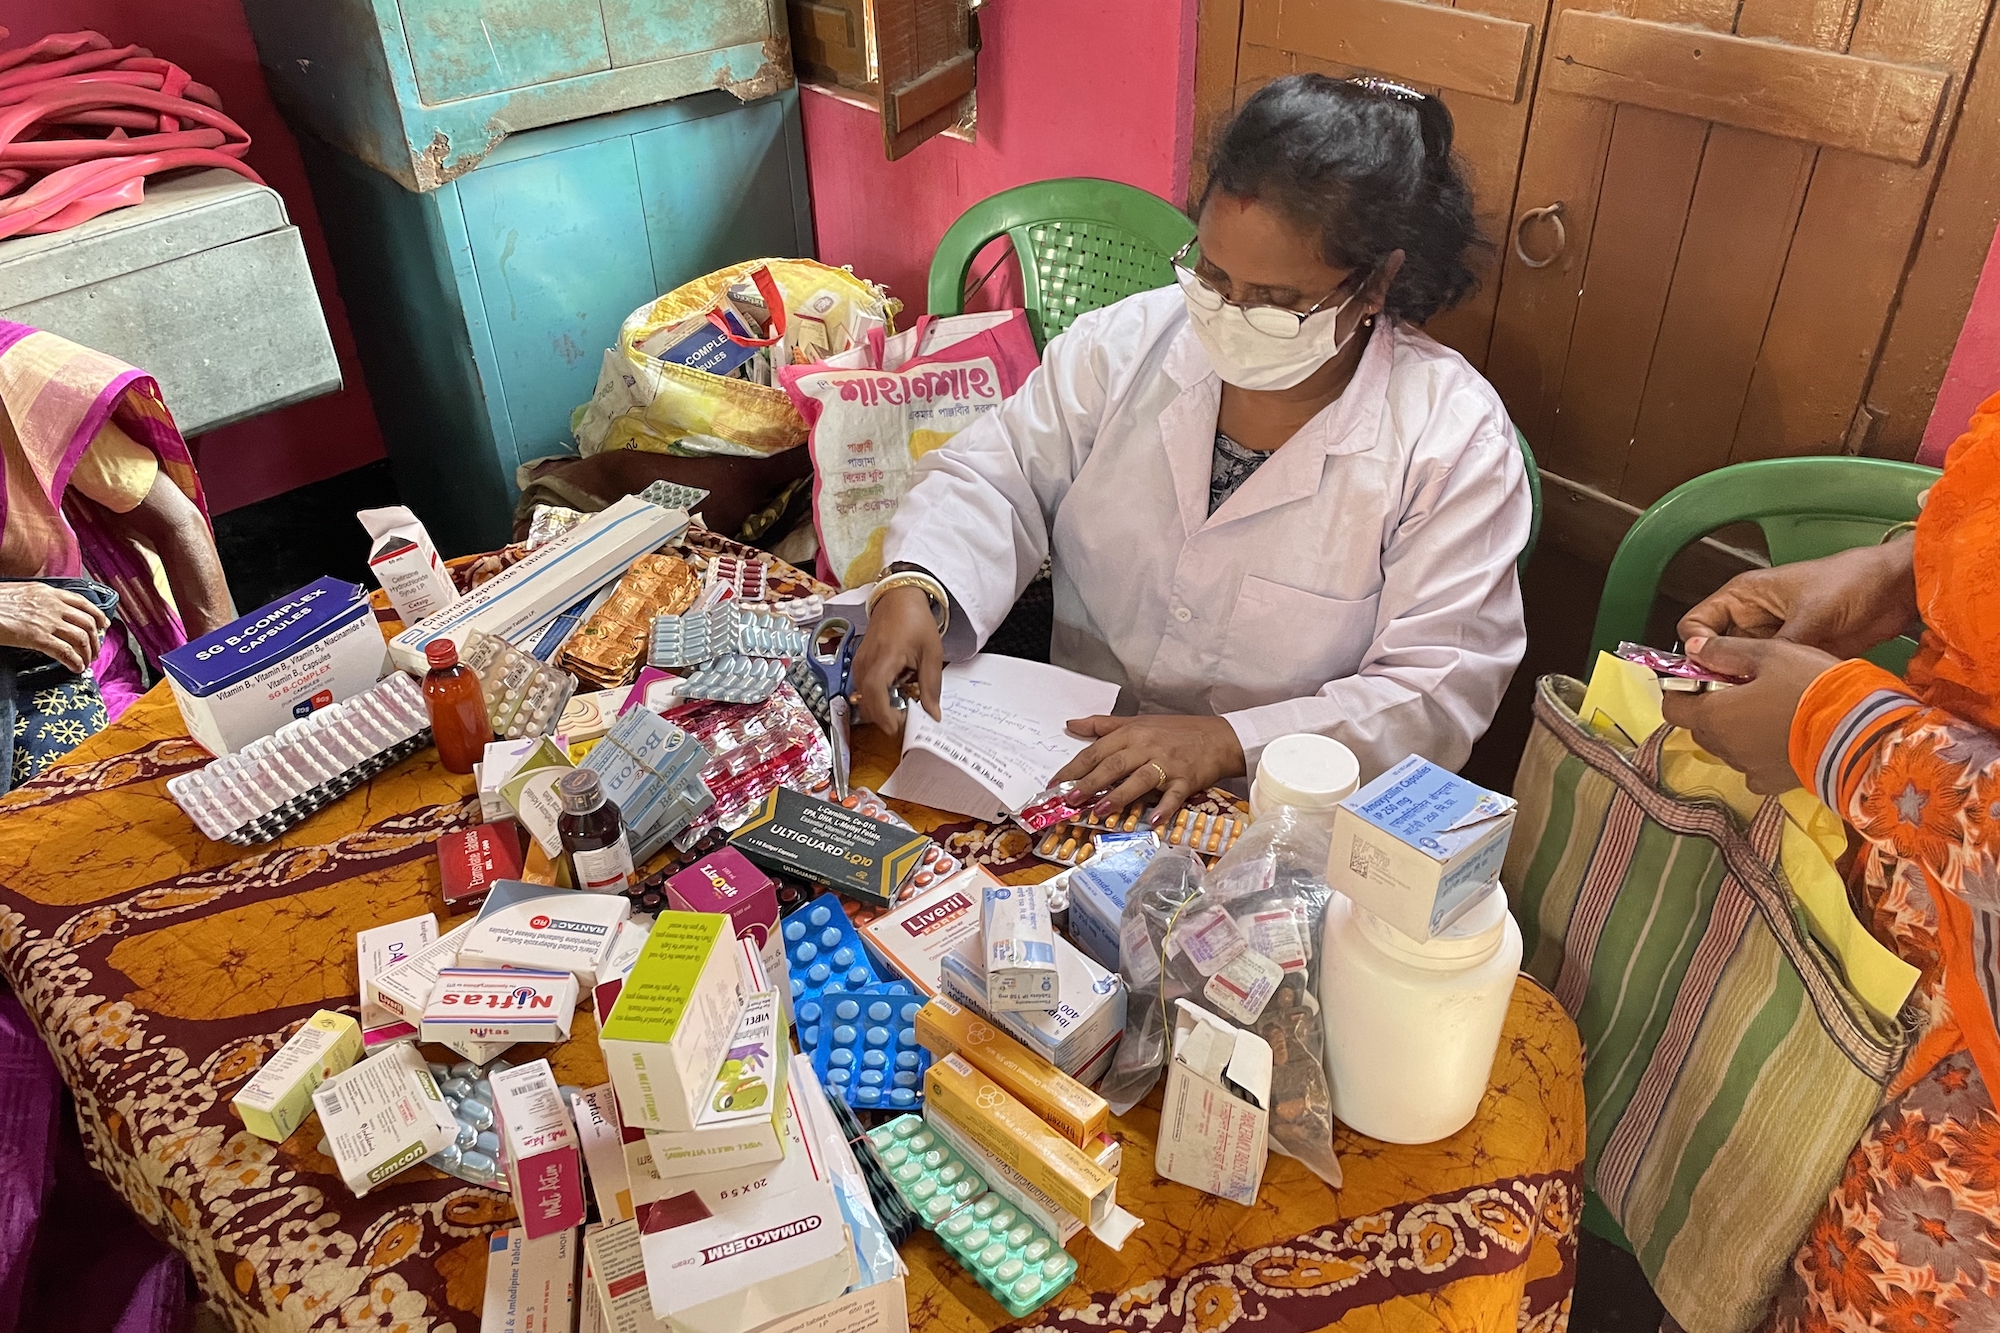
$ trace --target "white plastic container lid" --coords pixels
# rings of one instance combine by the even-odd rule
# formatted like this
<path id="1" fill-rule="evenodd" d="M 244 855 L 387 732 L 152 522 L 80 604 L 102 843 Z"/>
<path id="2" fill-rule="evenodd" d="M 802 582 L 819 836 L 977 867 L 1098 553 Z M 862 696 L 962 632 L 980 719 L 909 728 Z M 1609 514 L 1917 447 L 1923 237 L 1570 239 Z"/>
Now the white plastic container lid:
<path id="1" fill-rule="evenodd" d="M 1378 948 L 1398 960 L 1421 968 L 1450 971 L 1476 966 L 1492 956 L 1503 943 L 1508 912 L 1504 890 L 1496 878 L 1484 894 L 1476 899 L 1453 921 L 1428 941 L 1418 941 L 1357 904 L 1353 906 L 1354 919 L 1363 935 Z"/>
<path id="2" fill-rule="evenodd" d="M 1313 733 L 1297 733 L 1277 738 L 1265 747 L 1260 758 L 1251 796 L 1254 817 L 1279 804 L 1306 810 L 1330 811 L 1359 788 L 1359 762 L 1347 746 L 1329 737 Z"/>

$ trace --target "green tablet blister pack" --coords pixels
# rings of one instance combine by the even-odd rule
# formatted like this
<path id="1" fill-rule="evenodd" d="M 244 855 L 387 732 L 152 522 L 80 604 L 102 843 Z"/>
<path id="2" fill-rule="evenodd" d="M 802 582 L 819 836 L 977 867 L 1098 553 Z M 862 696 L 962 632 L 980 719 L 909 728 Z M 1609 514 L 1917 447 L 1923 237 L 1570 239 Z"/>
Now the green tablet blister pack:
<path id="1" fill-rule="evenodd" d="M 1049 1233 L 988 1187 L 986 1181 L 959 1152 L 915 1115 L 906 1115 L 869 1131 L 869 1138 L 892 1182 L 926 1228 L 932 1230 L 949 1253 L 1016 1319 L 1039 1309 L 1071 1283 L 1078 1263 Z"/>

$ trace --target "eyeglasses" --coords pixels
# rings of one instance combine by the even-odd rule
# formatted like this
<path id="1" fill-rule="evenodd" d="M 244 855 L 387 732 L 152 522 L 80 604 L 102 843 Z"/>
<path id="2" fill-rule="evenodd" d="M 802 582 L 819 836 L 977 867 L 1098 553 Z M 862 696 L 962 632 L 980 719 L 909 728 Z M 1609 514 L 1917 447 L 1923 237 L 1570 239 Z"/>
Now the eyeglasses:
<path id="1" fill-rule="evenodd" d="M 1250 305 L 1230 302 L 1190 265 L 1183 262 L 1199 241 L 1191 240 L 1169 258 L 1173 268 L 1193 281 L 1181 284 L 1188 297 L 1206 310 L 1214 312 L 1233 304 L 1241 311 L 1246 321 L 1258 331 L 1277 338 L 1293 339 L 1299 336 L 1307 319 L 1320 312 L 1344 290 L 1354 285 L 1359 275 L 1352 275 L 1304 313 L 1283 307 L 1266 304 Z"/>

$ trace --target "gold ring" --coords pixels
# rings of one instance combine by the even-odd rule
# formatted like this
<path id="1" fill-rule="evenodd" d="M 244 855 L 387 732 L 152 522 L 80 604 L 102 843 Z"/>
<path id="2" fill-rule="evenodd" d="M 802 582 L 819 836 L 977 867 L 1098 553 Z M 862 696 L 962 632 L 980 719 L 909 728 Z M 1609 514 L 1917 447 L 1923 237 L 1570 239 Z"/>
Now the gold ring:
<path id="1" fill-rule="evenodd" d="M 1157 761 L 1149 761 L 1145 766 L 1154 768 L 1159 774 L 1159 781 L 1154 784 L 1154 789 L 1161 789 L 1168 785 L 1170 780 L 1166 771 Z"/>

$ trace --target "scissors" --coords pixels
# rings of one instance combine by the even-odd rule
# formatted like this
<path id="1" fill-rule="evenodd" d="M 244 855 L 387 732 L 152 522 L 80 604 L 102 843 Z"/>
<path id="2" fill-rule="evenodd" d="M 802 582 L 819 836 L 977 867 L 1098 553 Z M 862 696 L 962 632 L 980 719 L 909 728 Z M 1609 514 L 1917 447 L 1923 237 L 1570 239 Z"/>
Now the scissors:
<path id="1" fill-rule="evenodd" d="M 851 720 L 849 696 L 852 686 L 852 663 L 860 638 L 851 621 L 843 617 L 832 617 L 822 621 L 815 630 L 809 653 L 809 659 L 824 688 L 828 701 L 832 758 L 832 781 L 837 798 L 844 799 L 848 796 L 851 759 Z"/>

